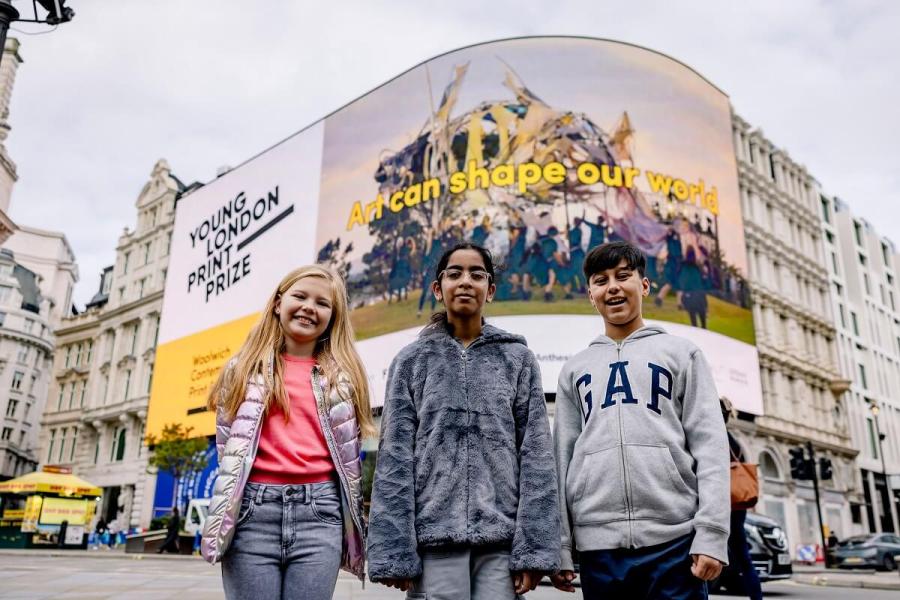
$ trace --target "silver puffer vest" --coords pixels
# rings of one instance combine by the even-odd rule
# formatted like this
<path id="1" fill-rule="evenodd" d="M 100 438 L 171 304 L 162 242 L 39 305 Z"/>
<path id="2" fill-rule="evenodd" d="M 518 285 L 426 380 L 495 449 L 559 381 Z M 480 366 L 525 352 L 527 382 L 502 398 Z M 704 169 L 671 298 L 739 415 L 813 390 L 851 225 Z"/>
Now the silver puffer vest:
<path id="1" fill-rule="evenodd" d="M 229 421 L 220 403 L 216 417 L 216 439 L 219 467 L 202 536 L 201 553 L 206 560 L 213 564 L 219 562 L 227 551 L 233 536 L 243 493 L 257 452 L 264 415 L 265 399 L 268 393 L 261 377 L 248 383 L 246 393 L 234 419 Z M 339 477 L 344 521 L 342 568 L 363 580 L 365 572 L 365 527 L 363 507 L 359 430 L 354 407 L 348 400 L 354 392 L 348 378 L 342 374 L 337 377 L 334 386 L 329 384 L 317 365 L 312 371 L 312 384 L 322 431 L 325 437 Z M 270 374 L 274 364 L 274 355 L 269 364 Z"/>

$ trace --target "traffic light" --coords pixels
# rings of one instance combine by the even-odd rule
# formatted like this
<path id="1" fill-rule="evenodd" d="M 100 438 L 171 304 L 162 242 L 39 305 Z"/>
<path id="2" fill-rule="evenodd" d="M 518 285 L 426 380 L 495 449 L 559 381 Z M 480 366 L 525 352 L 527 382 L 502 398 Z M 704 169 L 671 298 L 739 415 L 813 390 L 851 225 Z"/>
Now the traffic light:
<path id="1" fill-rule="evenodd" d="M 813 474 L 811 471 L 810 461 L 806 458 L 804 447 L 796 447 L 789 449 L 791 474 L 794 479 L 801 480 L 809 480 L 813 478 Z"/>
<path id="2" fill-rule="evenodd" d="M 833 478 L 832 462 L 829 458 L 823 457 L 818 458 L 819 466 L 819 480 L 829 480 Z"/>

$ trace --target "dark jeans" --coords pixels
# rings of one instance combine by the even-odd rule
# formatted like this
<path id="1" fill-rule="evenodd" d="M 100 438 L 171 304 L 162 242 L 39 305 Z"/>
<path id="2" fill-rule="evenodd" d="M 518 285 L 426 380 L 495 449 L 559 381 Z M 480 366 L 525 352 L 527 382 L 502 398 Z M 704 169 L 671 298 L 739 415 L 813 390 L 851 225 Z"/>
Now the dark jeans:
<path id="1" fill-rule="evenodd" d="M 708 598 L 706 583 L 691 574 L 692 559 L 690 553 L 693 533 L 670 542 L 638 549 L 621 549 L 580 552 L 580 576 L 585 600 L 621 599 L 626 600 L 704 600 Z"/>
<path id="2" fill-rule="evenodd" d="M 759 579 L 751 558 L 744 528 L 744 523 L 746 516 L 746 511 L 732 511 L 728 544 L 730 566 L 739 572 L 745 593 L 749 596 L 750 600 L 762 600 L 763 596 Z"/>
<path id="3" fill-rule="evenodd" d="M 343 524 L 340 497 L 335 482 L 299 485 L 272 485 L 247 483 L 233 539 L 222 561 L 222 571 L 225 593 L 228 600 L 249 599 L 285 599 L 324 600 L 332 598 L 341 561 Z"/>

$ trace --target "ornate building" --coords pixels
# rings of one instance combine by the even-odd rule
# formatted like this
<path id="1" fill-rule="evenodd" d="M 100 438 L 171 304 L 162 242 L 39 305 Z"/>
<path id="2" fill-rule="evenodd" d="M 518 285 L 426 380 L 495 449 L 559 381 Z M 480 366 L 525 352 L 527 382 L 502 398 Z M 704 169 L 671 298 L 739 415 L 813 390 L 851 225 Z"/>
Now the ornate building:
<path id="1" fill-rule="evenodd" d="M 42 423 L 41 463 L 72 466 L 75 473 L 104 489 L 102 515 L 108 520 L 116 518 L 122 526 L 148 526 L 152 507 L 153 478 L 147 476 L 147 450 L 144 440 L 144 429 L 153 371 L 154 357 L 176 200 L 187 188 L 171 173 L 167 163 L 161 159 L 154 167 L 149 180 L 136 200 L 137 226 L 133 231 L 126 228 L 117 245 L 115 265 L 104 270 L 98 291 L 84 313 L 63 319 L 57 332 L 57 347 L 53 362 L 53 379 Z"/>
<path id="2" fill-rule="evenodd" d="M 832 459 L 834 479 L 821 483 L 823 522 L 843 538 L 861 527 L 856 511 L 850 511 L 851 502 L 860 502 L 854 459 L 857 453 L 851 441 L 846 408 L 841 397 L 849 384 L 839 371 L 834 320 L 829 291 L 829 278 L 823 248 L 818 184 L 807 171 L 739 116 L 732 118 L 749 265 L 749 273 L 764 403 L 764 417 L 741 416 L 733 426 L 750 462 L 759 462 L 762 496 L 757 510 L 785 524 L 792 546 L 820 543 L 813 488 L 810 482 L 791 479 L 788 449 L 812 440 L 817 455 Z"/>
<path id="3" fill-rule="evenodd" d="M 5 144 L 10 128 L 8 121 L 9 113 L 9 105 L 13 90 L 16 73 L 22 61 L 19 51 L 20 43 L 14 38 L 8 38 L 3 49 L 3 56 L 0 62 L 0 245 L 17 229 L 15 225 L 7 215 L 9 208 L 13 186 L 18 178 L 15 164 L 9 156 L 6 149 Z"/>
<path id="4" fill-rule="evenodd" d="M 842 376 L 853 381 L 845 397 L 853 446 L 858 448 L 856 480 L 861 494 L 851 506 L 855 520 L 860 521 L 865 532 L 900 531 L 898 516 L 900 512 L 900 401 L 891 391 L 900 388 L 900 289 L 898 283 L 900 259 L 891 241 L 878 235 L 872 226 L 864 220 L 853 216 L 843 201 L 822 195 L 820 202 L 826 257 L 831 280 L 831 295 L 838 333 L 838 352 Z"/>

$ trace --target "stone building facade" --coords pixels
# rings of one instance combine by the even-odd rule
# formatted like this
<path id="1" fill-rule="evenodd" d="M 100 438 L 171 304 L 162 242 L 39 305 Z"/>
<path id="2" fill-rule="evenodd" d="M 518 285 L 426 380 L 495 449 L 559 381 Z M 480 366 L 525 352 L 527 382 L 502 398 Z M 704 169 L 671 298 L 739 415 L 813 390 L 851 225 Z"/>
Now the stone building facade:
<path id="1" fill-rule="evenodd" d="M 878 234 L 870 223 L 853 215 L 842 200 L 822 195 L 820 204 L 833 310 L 836 316 L 838 351 L 841 373 L 853 382 L 845 397 L 852 444 L 858 449 L 856 479 L 860 495 L 850 507 L 865 532 L 900 532 L 898 517 L 900 510 L 900 399 L 891 392 L 900 388 L 900 291 L 898 287 L 900 259 L 892 242 Z"/>
<path id="2" fill-rule="evenodd" d="M 53 335 L 50 323 L 51 301 L 40 293 L 40 276 L 18 263 L 10 249 L 0 249 L 0 412 L 0 480 L 10 479 L 35 470 L 38 463 L 36 449 L 39 431 L 40 418 L 47 392 L 53 348 Z"/>
<path id="3" fill-rule="evenodd" d="M 147 474 L 147 451 L 144 432 L 169 252 L 176 200 L 187 188 L 172 174 L 165 160 L 159 160 L 136 201 L 137 225 L 133 231 L 126 228 L 117 244 L 115 264 L 102 273 L 98 291 L 83 313 L 63 320 L 57 332 L 57 347 L 53 361 L 53 379 L 42 423 L 41 463 L 70 466 L 79 476 L 103 488 L 103 503 L 100 512 L 107 520 L 117 519 L 121 526 L 147 526 L 151 517 L 155 478 Z"/>
<path id="4" fill-rule="evenodd" d="M 860 529 L 858 515 L 849 507 L 860 499 L 854 462 L 857 452 L 852 443 L 843 393 L 849 386 L 838 365 L 836 333 L 829 289 L 830 284 L 822 238 L 819 185 L 806 169 L 767 139 L 761 131 L 735 115 L 732 121 L 745 232 L 765 416 L 753 418 L 744 414 L 732 425 L 750 462 L 759 462 L 762 496 L 757 510 L 783 523 L 793 546 L 819 543 L 817 514 L 811 483 L 791 479 L 788 449 L 812 440 L 817 455 L 832 459 L 834 478 L 821 484 L 823 521 L 842 538 Z"/>

